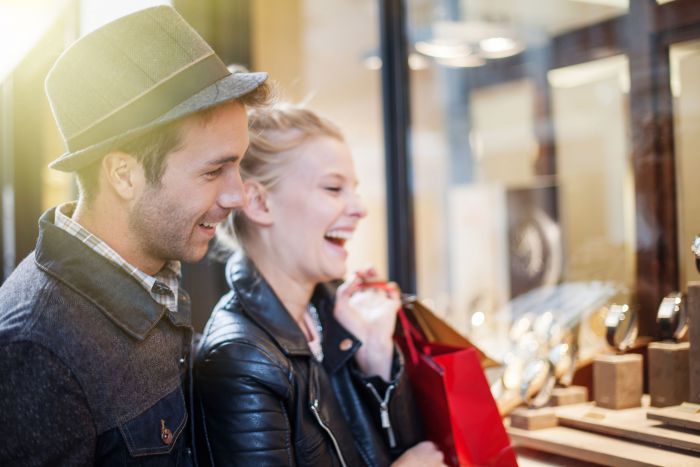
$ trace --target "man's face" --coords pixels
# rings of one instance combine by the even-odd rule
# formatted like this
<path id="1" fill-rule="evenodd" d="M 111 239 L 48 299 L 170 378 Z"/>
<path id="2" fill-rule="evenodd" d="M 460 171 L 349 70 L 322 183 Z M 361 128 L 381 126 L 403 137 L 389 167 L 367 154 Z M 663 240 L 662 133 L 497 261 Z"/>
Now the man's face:
<path id="1" fill-rule="evenodd" d="M 139 250 L 146 264 L 159 264 L 172 259 L 190 262 L 201 260 L 206 253 L 209 241 L 214 236 L 217 224 L 225 220 L 231 211 L 242 206 L 246 202 L 238 167 L 249 143 L 247 118 L 244 106 L 236 101 L 216 109 L 211 119 L 205 122 L 195 117 L 185 121 L 182 128 L 183 140 L 181 146 L 167 156 L 166 167 L 159 184 L 145 184 L 129 215 L 129 225 L 139 245 Z"/>

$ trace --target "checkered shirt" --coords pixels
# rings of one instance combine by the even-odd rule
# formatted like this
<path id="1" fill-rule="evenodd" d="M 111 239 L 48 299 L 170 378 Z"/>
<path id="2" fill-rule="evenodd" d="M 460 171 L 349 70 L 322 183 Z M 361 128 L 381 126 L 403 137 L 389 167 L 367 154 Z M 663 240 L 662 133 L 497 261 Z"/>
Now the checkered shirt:
<path id="1" fill-rule="evenodd" d="M 75 202 L 61 204 L 55 211 L 55 226 L 75 237 L 88 246 L 94 251 L 125 271 L 139 282 L 150 294 L 156 302 L 165 306 L 172 312 L 177 311 L 177 303 L 179 283 L 181 275 L 181 266 L 179 261 L 170 261 L 154 276 L 148 275 L 126 261 L 115 251 L 99 238 L 91 233 L 77 222 L 71 218 L 76 206 Z"/>

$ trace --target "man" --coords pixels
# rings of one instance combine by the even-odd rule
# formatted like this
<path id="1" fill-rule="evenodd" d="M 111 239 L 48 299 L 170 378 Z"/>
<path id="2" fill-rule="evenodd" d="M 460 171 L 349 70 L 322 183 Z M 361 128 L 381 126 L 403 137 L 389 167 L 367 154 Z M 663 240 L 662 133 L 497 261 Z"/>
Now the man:
<path id="1" fill-rule="evenodd" d="M 190 394 L 187 382 L 192 334 L 187 293 L 178 289 L 180 261 L 197 261 L 203 257 L 217 225 L 244 202 L 238 164 L 248 145 L 246 105 L 263 105 L 269 97 L 265 73 L 230 73 L 211 49 L 172 8 L 161 5 L 119 19 L 80 39 L 60 57 L 46 79 L 46 91 L 69 151 L 52 163 L 54 169 L 77 173 L 80 194 L 77 203 L 67 203 L 45 213 L 40 220 L 40 234 L 35 251 L 21 263 L 0 290 L 0 465 L 191 465 L 193 461 L 187 406 Z"/>

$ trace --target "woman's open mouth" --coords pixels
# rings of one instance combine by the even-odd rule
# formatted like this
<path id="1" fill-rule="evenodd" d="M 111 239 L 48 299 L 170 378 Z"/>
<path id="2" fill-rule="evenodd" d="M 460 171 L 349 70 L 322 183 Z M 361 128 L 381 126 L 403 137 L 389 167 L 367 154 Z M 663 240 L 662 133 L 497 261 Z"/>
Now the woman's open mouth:
<path id="1" fill-rule="evenodd" d="M 341 248 L 344 248 L 345 243 L 352 238 L 354 232 L 347 230 L 331 230 L 324 235 L 324 239 L 332 244 Z"/>

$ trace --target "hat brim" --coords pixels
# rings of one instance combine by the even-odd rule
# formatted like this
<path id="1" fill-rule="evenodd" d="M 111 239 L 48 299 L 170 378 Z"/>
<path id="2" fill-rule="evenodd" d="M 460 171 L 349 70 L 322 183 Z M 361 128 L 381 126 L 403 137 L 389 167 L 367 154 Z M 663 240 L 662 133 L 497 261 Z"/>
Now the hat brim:
<path id="1" fill-rule="evenodd" d="M 149 123 L 132 129 L 80 150 L 65 153 L 48 165 L 51 169 L 66 172 L 74 172 L 86 166 L 100 158 L 108 148 L 113 148 L 115 144 L 126 142 L 155 128 L 231 100 L 236 99 L 254 90 L 262 84 L 268 77 L 267 73 L 234 73 L 225 77 L 182 102 Z"/>

